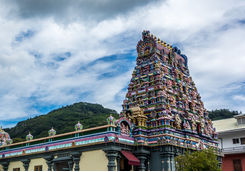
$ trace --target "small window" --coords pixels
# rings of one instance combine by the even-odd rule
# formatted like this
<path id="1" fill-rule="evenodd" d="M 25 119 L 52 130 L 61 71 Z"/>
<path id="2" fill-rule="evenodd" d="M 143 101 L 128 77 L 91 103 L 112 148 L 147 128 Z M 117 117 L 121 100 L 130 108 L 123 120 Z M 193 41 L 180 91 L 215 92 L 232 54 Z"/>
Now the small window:
<path id="1" fill-rule="evenodd" d="M 34 166 L 34 171 L 42 171 L 42 165 L 37 165 L 39 166 Z"/>
<path id="2" fill-rule="evenodd" d="M 233 162 L 234 171 L 242 171 L 242 167 L 241 160 L 239 159 L 234 159 Z"/>
<path id="3" fill-rule="evenodd" d="M 242 124 L 242 119 L 237 119 L 237 121 L 238 125 Z"/>
<path id="4" fill-rule="evenodd" d="M 238 125 L 243 124 L 245 124 L 245 118 L 241 118 L 237 119 L 237 121 Z"/>
<path id="5" fill-rule="evenodd" d="M 239 138 L 233 138 L 235 139 L 231 139 L 233 140 L 233 144 L 239 144 Z"/>
<path id="6" fill-rule="evenodd" d="M 20 171 L 20 168 L 13 168 L 13 171 Z"/>
<path id="7" fill-rule="evenodd" d="M 245 138 L 240 138 L 242 146 L 244 143 L 245 145 Z"/>

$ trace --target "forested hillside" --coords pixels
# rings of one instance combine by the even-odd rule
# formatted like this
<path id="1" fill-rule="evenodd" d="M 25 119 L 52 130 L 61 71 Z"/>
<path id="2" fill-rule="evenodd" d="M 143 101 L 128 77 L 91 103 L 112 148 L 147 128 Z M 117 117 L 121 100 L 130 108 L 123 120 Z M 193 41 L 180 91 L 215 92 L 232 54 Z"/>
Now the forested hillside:
<path id="1" fill-rule="evenodd" d="M 242 112 L 235 111 L 231 111 L 228 109 L 220 109 L 218 110 L 213 110 L 208 112 L 209 114 L 209 118 L 213 120 L 217 120 L 222 119 L 231 118 L 236 115 L 240 114 Z"/>
<path id="2" fill-rule="evenodd" d="M 118 118 L 118 113 L 114 110 L 105 108 L 101 105 L 82 102 L 76 103 L 72 105 L 60 108 L 56 110 L 52 111 L 45 115 L 38 116 L 30 119 L 19 122 L 15 127 L 9 129 L 5 129 L 10 135 L 14 140 L 14 142 L 23 141 L 25 137 L 30 131 L 32 135 L 36 138 L 44 137 L 48 136 L 48 132 L 52 127 L 56 130 L 57 134 L 74 131 L 74 126 L 79 120 L 81 124 L 83 124 L 84 128 L 89 128 L 107 124 L 106 123 L 106 118 L 112 113 L 114 117 Z"/>

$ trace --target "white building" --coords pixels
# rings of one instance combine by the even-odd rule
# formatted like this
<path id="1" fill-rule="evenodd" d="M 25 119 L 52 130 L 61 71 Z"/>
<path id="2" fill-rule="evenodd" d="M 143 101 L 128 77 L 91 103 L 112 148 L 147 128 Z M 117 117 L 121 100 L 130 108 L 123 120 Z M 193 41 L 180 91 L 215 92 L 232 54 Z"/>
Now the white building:
<path id="1" fill-rule="evenodd" d="M 214 126 L 216 129 L 217 134 L 218 132 L 219 144 L 220 142 L 219 147 L 221 148 L 224 155 L 222 163 L 222 170 L 226 171 L 229 170 L 229 171 L 238 170 L 240 171 L 245 170 L 245 114 L 241 114 L 243 115 L 238 115 L 231 118 L 221 120 L 213 121 Z"/>

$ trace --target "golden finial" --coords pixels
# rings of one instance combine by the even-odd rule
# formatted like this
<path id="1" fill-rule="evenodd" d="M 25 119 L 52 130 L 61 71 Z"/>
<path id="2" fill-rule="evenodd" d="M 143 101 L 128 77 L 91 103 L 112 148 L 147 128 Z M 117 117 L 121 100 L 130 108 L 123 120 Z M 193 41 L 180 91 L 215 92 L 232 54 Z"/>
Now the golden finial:
<path id="1" fill-rule="evenodd" d="M 158 44 L 160 44 L 161 43 L 159 37 L 158 40 Z"/>
<path id="2" fill-rule="evenodd" d="M 168 43 L 167 46 L 168 50 L 170 48 Z"/>
<path id="3" fill-rule="evenodd" d="M 161 39 L 161 44 L 163 47 L 163 41 Z"/>
<path id="4" fill-rule="evenodd" d="M 164 47 L 166 47 L 166 42 L 164 42 Z"/>

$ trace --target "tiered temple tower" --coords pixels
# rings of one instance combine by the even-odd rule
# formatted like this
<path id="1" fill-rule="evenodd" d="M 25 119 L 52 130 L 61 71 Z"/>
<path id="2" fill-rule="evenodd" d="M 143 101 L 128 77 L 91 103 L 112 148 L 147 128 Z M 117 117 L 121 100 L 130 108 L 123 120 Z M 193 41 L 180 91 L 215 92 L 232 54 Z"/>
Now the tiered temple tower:
<path id="1" fill-rule="evenodd" d="M 142 38 L 137 45 L 137 51 L 138 55 L 137 59 L 137 63 L 132 75 L 132 78 L 128 86 L 128 91 L 125 99 L 123 103 L 123 109 L 121 115 L 127 117 L 134 123 L 135 127 L 133 133 L 136 143 L 148 146 L 166 145 L 170 144 L 179 147 L 183 147 L 193 149 L 201 149 L 211 147 L 217 147 L 217 136 L 213 127 L 212 122 L 209 118 L 200 96 L 190 75 L 187 64 L 187 57 L 180 52 L 180 50 L 158 39 L 147 31 L 143 31 Z"/>

